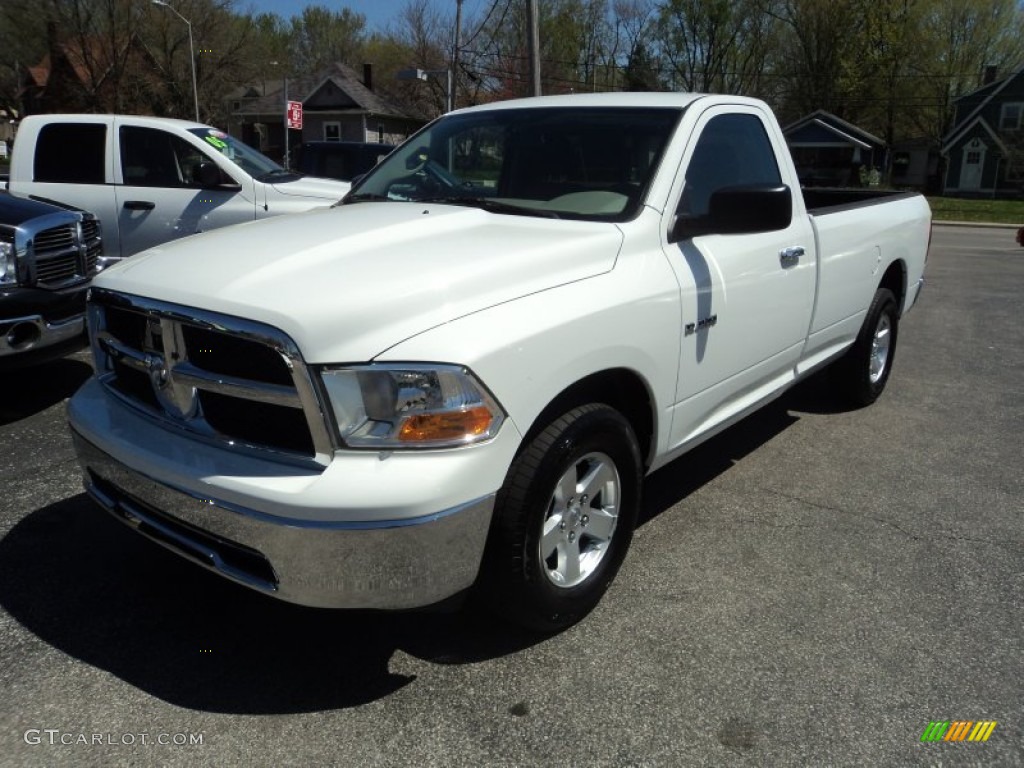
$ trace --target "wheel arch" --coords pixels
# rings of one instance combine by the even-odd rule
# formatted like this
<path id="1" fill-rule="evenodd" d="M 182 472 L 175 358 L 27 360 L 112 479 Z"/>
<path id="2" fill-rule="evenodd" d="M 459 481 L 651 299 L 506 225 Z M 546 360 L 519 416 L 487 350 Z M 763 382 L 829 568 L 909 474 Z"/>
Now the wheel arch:
<path id="1" fill-rule="evenodd" d="M 885 271 L 881 279 L 878 288 L 888 288 L 893 294 L 896 299 L 897 305 L 900 314 L 902 314 L 907 290 L 907 268 L 905 262 L 901 259 L 897 259 L 890 264 Z"/>
<path id="2" fill-rule="evenodd" d="M 654 410 L 655 400 L 647 383 L 636 371 L 624 368 L 614 368 L 595 372 L 570 385 L 557 394 L 539 413 L 524 435 L 522 446 L 526 445 L 550 423 L 573 408 L 591 403 L 603 403 L 620 412 L 630 424 L 638 441 L 645 469 L 650 466 L 656 445 L 656 426 Z"/>

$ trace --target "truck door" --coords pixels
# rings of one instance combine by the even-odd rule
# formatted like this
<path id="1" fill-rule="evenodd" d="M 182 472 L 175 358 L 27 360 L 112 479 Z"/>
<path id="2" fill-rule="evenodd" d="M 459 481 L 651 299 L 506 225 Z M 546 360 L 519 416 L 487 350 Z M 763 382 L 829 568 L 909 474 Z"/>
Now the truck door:
<path id="1" fill-rule="evenodd" d="M 793 369 L 807 335 L 813 307 L 816 269 L 813 230 L 801 204 L 794 204 L 790 224 L 779 229 L 742 234 L 706 234 L 690 237 L 668 237 L 667 254 L 680 283 L 683 328 L 675 410 L 672 429 L 672 445 L 679 445 L 765 399 L 793 379 Z M 706 216 L 711 195 L 721 188 L 754 185 L 794 187 L 790 162 L 780 166 L 769 135 L 775 124 L 755 106 L 723 105 L 707 109 L 698 120 L 683 159 L 684 177 L 675 181 L 669 227 L 679 217 Z"/>
<path id="2" fill-rule="evenodd" d="M 171 240 L 198 232 L 254 219 L 255 205 L 251 190 L 241 186 L 223 172 L 212 158 L 186 139 L 164 129 L 120 123 L 118 127 L 120 184 L 116 187 L 117 209 L 121 239 L 121 256 L 127 256 Z M 200 166 L 210 163 L 219 175 L 219 184 L 203 185 L 200 179 Z"/>
<path id="3" fill-rule="evenodd" d="M 19 172 L 19 180 L 12 180 L 11 191 L 65 204 L 93 213 L 100 220 L 104 254 L 108 256 L 119 255 L 119 244 L 114 190 L 110 183 L 113 179 L 112 140 L 108 118 L 101 116 L 76 116 L 73 122 L 53 121 L 41 126 L 36 138 L 31 171 L 26 173 Z"/>

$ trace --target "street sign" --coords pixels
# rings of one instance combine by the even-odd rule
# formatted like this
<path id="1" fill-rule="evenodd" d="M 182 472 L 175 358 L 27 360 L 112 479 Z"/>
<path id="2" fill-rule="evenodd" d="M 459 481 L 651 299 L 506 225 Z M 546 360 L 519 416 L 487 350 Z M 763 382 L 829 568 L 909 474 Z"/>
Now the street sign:
<path id="1" fill-rule="evenodd" d="M 302 102 L 298 101 L 287 101 L 287 128 L 292 129 L 301 130 L 303 126 L 303 109 Z"/>

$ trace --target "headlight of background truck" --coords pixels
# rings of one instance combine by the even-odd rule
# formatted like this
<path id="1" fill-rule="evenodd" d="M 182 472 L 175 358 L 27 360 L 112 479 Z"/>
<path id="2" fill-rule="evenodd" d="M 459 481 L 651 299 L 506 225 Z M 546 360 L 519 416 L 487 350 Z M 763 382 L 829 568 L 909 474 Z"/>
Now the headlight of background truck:
<path id="1" fill-rule="evenodd" d="M 461 446 L 487 440 L 496 434 L 505 416 L 499 405 L 469 371 L 461 366 L 410 364 L 322 368 L 321 374 L 341 438 L 349 447 L 384 448 L 432 448 Z"/>
<path id="2" fill-rule="evenodd" d="M 8 284 L 16 282 L 17 276 L 15 251 L 13 243 L 6 240 L 0 236 L 0 284 Z"/>

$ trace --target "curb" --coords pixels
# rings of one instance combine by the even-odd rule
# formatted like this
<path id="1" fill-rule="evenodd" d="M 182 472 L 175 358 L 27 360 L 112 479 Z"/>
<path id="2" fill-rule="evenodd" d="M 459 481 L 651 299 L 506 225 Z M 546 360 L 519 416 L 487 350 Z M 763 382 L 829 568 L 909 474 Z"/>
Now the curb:
<path id="1" fill-rule="evenodd" d="M 979 222 L 957 221 L 933 220 L 934 225 L 954 227 L 970 227 L 987 228 L 1010 229 L 1015 230 L 1021 228 L 1022 224 L 999 223 Z"/>

